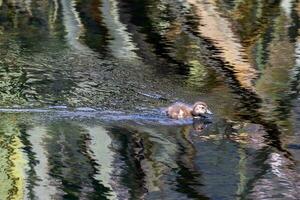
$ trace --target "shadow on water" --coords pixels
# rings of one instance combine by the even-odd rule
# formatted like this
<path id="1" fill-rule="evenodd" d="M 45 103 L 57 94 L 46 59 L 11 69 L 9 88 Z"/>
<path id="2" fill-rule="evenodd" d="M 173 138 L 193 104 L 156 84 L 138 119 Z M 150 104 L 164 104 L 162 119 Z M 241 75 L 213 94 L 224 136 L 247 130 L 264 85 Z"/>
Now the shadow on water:
<path id="1" fill-rule="evenodd" d="M 0 199 L 61 199 L 272 199 L 299 199 L 299 124 L 298 92 L 299 74 L 298 1 L 208 1 L 96 0 L 11 1 L 1 0 L 0 5 L 0 129 L 1 166 L 0 178 L 3 185 L 0 189 Z M 178 121 L 166 118 L 163 108 L 175 101 L 192 103 L 199 99 L 205 101 L 214 112 L 212 123 L 188 120 Z"/>

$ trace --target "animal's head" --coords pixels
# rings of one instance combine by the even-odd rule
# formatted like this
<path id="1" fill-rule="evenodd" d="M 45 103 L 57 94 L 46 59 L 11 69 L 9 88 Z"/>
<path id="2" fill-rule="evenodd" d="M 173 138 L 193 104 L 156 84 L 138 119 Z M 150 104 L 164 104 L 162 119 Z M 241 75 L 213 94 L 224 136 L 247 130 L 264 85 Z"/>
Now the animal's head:
<path id="1" fill-rule="evenodd" d="M 192 115 L 195 116 L 200 116 L 206 114 L 212 114 L 211 110 L 210 112 L 207 105 L 207 104 L 203 102 L 198 101 L 198 102 L 195 103 L 193 107 Z"/>

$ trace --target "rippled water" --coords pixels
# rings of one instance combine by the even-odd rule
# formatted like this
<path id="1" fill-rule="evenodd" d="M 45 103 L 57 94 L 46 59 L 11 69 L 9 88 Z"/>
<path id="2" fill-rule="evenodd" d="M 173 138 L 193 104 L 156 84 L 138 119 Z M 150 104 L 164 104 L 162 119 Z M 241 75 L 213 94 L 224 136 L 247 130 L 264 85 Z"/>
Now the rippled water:
<path id="1" fill-rule="evenodd" d="M 0 199 L 221 199 L 300 199 L 300 107 L 299 88 L 300 77 L 299 2 L 295 0 L 267 1 L 223 0 L 76 0 L 0 0 L 0 194 Z M 215 115 L 209 120 L 171 120 L 164 115 L 164 108 L 175 101 L 192 103 L 198 100 L 206 101 Z"/>

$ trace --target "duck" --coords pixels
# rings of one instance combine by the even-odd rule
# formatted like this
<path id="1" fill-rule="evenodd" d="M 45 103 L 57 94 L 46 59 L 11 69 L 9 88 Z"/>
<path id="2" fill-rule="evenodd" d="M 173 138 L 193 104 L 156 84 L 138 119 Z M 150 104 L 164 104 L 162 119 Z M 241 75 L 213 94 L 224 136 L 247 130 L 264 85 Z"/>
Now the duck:
<path id="1" fill-rule="evenodd" d="M 167 116 L 173 119 L 195 118 L 203 117 L 205 113 L 206 114 L 212 114 L 212 113 L 208 108 L 207 104 L 201 101 L 198 101 L 192 106 L 182 103 L 178 102 L 173 104 L 166 109 L 166 112 Z"/>

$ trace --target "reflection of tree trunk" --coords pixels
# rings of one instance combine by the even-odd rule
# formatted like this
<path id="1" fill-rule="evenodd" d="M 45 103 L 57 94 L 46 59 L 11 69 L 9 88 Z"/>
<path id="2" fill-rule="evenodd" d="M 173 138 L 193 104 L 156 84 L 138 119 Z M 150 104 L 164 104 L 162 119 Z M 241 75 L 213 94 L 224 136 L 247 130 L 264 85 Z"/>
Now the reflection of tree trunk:
<path id="1" fill-rule="evenodd" d="M 199 171 L 196 167 L 194 163 L 196 158 L 197 150 L 193 145 L 191 136 L 192 126 L 185 126 L 181 128 L 180 134 L 177 139 L 178 143 L 178 148 L 179 150 L 177 155 L 176 162 L 178 166 L 178 174 L 176 179 L 177 183 L 177 191 L 178 191 L 184 194 L 189 198 L 202 199 L 210 199 L 203 194 L 202 194 L 201 190 L 201 186 L 204 186 L 201 182 L 201 175 Z"/>
<path id="2" fill-rule="evenodd" d="M 288 159 L 278 153 L 273 152 L 268 155 L 265 163 L 261 163 L 261 166 L 266 165 L 268 170 L 264 170 L 263 173 L 259 174 L 251 185 L 252 187 L 249 195 L 248 192 L 248 197 L 255 199 L 269 199 L 273 198 L 288 199 L 299 199 L 300 197 L 299 188 L 300 190 L 299 178 L 300 178 L 298 173 L 294 171 L 293 163 Z"/>
<path id="3" fill-rule="evenodd" d="M 272 40 L 269 45 L 271 50 L 276 50 L 270 52 L 270 60 L 268 64 L 274 66 L 264 70 L 263 76 L 267 76 L 269 78 L 262 78 L 262 81 L 266 81 L 274 80 L 269 83 L 274 87 L 274 83 L 278 83 L 282 80 L 281 84 L 285 86 L 282 89 L 275 84 L 275 88 L 271 89 L 267 87 L 260 87 L 259 89 L 264 88 L 265 92 L 259 91 L 262 93 L 254 93 L 251 97 L 252 100 L 256 99 L 259 100 L 255 102 L 256 106 L 246 104 L 250 99 L 244 98 L 244 94 L 240 94 L 242 102 L 249 111 L 256 114 L 248 118 L 252 122 L 263 125 L 266 132 L 268 133 L 266 142 L 281 152 L 281 156 L 285 159 L 287 163 L 293 163 L 293 159 L 289 151 L 282 147 L 281 135 L 281 131 L 288 119 L 286 115 L 289 111 L 284 109 L 281 114 L 279 110 L 272 109 L 266 112 L 265 107 L 269 105 L 270 101 L 266 101 L 266 105 L 264 105 L 266 98 L 275 98 L 275 104 L 270 104 L 277 108 L 289 104 L 290 99 L 285 99 L 285 94 L 289 89 L 288 85 L 289 79 L 284 79 L 283 76 L 290 76 L 288 66 L 293 66 L 292 59 L 293 51 L 291 51 L 292 46 L 284 44 L 289 43 L 286 33 L 276 32 L 282 30 L 281 24 L 284 28 L 286 26 L 285 22 L 280 24 L 280 20 L 285 20 L 281 18 L 277 19 L 276 24 L 270 24 L 275 27 L 275 32 L 272 36 Z M 210 21 L 208 23 L 204 23 L 204 27 L 199 25 L 201 35 L 210 39 L 213 45 L 214 45 L 219 49 L 225 48 L 222 51 L 231 50 L 226 46 L 229 42 L 223 43 L 224 40 L 220 34 L 220 30 L 214 33 L 214 30 L 219 30 L 211 27 L 214 25 L 213 19 L 204 8 L 212 5 L 208 4 L 201 6 L 201 4 L 193 5 L 199 9 L 200 7 L 199 16 L 204 20 Z M 256 176 L 253 184 L 255 185 L 260 178 L 264 180 L 264 176 L 267 176 L 268 172 L 267 170 L 261 170 Z M 230 66 L 237 60 L 232 59 L 235 54 L 227 54 L 220 52 L 225 61 L 227 58 Z M 245 189 L 251 185 L 251 180 L 246 182 L 244 180 L 241 186 L 239 193 L 243 193 Z M 263 166 L 265 162 L 270 164 L 271 168 L 276 167 L 269 163 L 269 152 L 263 157 L 265 158 L 258 163 Z M 281 173 L 287 173 L 286 176 L 290 177 L 292 176 L 287 174 L 294 174 L 293 170 L 289 170 L 284 168 Z M 238 82 L 245 88 L 248 89 L 243 82 L 239 78 L 239 73 L 236 74 Z M 286 180 L 288 185 L 295 186 L 295 179 L 290 181 Z M 283 124 L 279 123 L 280 118 L 284 120 Z M 280 105 L 276 105 L 276 103 L 280 103 L 280 101 L 285 101 Z M 262 149 L 261 152 L 268 152 L 266 149 Z M 206 35 L 212 33 L 212 36 Z M 211 15 L 215 16 L 215 12 Z M 277 72 L 279 76 L 275 76 Z M 274 191 L 276 191 L 276 187 L 274 187 Z M 287 53 L 285 55 L 281 52 Z M 282 38 L 286 36 L 286 39 Z M 229 46 L 234 46 L 234 45 L 227 45 Z"/>
<path id="4" fill-rule="evenodd" d="M 112 38 L 109 42 L 110 44 L 110 49 L 113 55 L 117 58 L 123 60 L 129 60 L 133 61 L 137 59 L 138 58 L 135 52 L 134 52 L 136 49 L 135 45 L 132 41 L 132 37 L 131 36 L 127 31 L 127 29 L 125 25 L 121 23 L 119 13 L 118 2 L 115 0 L 106 0 L 102 1 L 102 6 L 99 8 L 103 14 L 103 20 L 105 23 Z"/>
<path id="5" fill-rule="evenodd" d="M 102 3 L 100 0 L 77 0 L 75 5 L 74 6 L 77 13 L 74 13 L 81 19 L 80 21 L 82 25 L 83 28 L 84 26 L 84 34 L 80 35 L 80 38 L 85 42 L 87 46 L 95 51 L 96 51 L 101 54 L 99 55 L 105 56 L 109 55 L 109 52 L 107 51 L 107 47 L 109 39 L 108 31 L 106 27 L 104 26 L 103 21 L 103 13 L 100 12 L 99 7 L 101 7 Z M 73 28 L 72 25 L 71 28 Z"/>
<path id="6" fill-rule="evenodd" d="M 245 150 L 243 148 L 239 148 L 238 151 L 240 159 L 238 165 L 238 170 L 239 180 L 238 187 L 236 193 L 239 196 L 241 196 L 246 189 L 247 183 L 247 162 L 246 155 L 247 157 Z"/>
<path id="7" fill-rule="evenodd" d="M 200 187 L 203 186 L 201 182 L 201 176 L 194 165 L 196 151 L 190 140 L 186 137 L 190 132 L 191 128 L 190 126 L 178 127 L 171 129 L 163 127 L 148 128 L 147 126 L 129 126 L 126 128 L 130 135 L 139 135 L 135 143 L 141 141 L 143 145 L 143 158 L 140 162 L 141 169 L 146 172 L 143 177 L 145 189 L 147 190 L 147 194 L 146 198 L 153 199 L 163 198 L 168 196 L 171 193 L 179 198 L 187 198 L 185 197 L 200 199 L 209 199 L 201 191 Z M 137 146 L 132 144 L 131 144 L 131 146 Z"/>
<path id="8" fill-rule="evenodd" d="M 50 30 L 53 30 L 55 29 L 55 24 L 57 20 L 58 16 L 59 6 L 58 0 L 53 0 L 53 2 L 51 6 L 53 6 L 53 9 L 49 9 L 49 26 Z M 50 31 L 52 32 L 54 31 Z"/>
<path id="9" fill-rule="evenodd" d="M 92 51 L 89 48 L 82 44 L 78 40 L 80 36 L 83 36 L 85 30 L 83 25 L 79 17 L 79 13 L 75 10 L 76 4 L 77 3 L 73 0 L 60 0 L 62 6 L 64 18 L 64 25 L 66 29 L 67 33 L 66 38 L 70 45 L 77 50 L 82 51 L 80 52 L 88 53 Z"/>
<path id="10" fill-rule="evenodd" d="M 221 50 L 220 55 L 223 57 L 224 61 L 217 57 L 211 59 L 217 62 L 214 67 L 220 68 L 222 72 L 226 74 L 227 81 L 239 99 L 242 105 L 237 113 L 243 120 L 245 119 L 257 124 L 262 124 L 269 135 L 267 136 L 269 140 L 270 145 L 277 148 L 281 151 L 285 152 L 289 155 L 287 151 L 282 148 L 280 138 L 279 139 L 281 133 L 277 124 L 275 124 L 269 117 L 269 112 L 266 116 L 261 107 L 262 98 L 258 94 L 252 83 L 256 77 L 256 73 L 249 62 L 244 59 L 246 56 L 242 46 L 240 44 L 236 38 L 232 30 L 229 21 L 219 15 L 215 2 L 207 2 L 201 1 L 201 3 L 197 3 L 193 0 L 187 0 L 193 7 L 196 14 L 200 17 L 197 28 L 200 33 L 200 37 L 203 36 L 208 39 L 207 42 L 211 47 L 215 51 Z M 224 67 L 226 61 L 231 68 Z M 245 109 L 246 113 L 243 112 Z M 222 28 L 225 30 L 220 30 Z"/>
<path id="11" fill-rule="evenodd" d="M 171 71 L 175 71 L 180 74 L 186 75 L 188 72 L 188 66 L 183 62 L 179 61 L 171 55 L 169 43 L 164 37 L 163 35 L 156 30 L 158 23 L 170 23 L 170 19 L 162 18 L 155 18 L 160 16 L 151 15 L 153 13 L 160 14 L 161 12 L 158 8 L 167 3 L 160 1 L 141 1 L 135 0 L 131 1 L 127 0 L 119 1 L 119 7 L 121 22 L 127 25 L 128 31 L 133 34 L 133 40 L 136 45 L 138 49 L 136 51 L 137 55 L 142 58 L 144 62 L 153 66 L 158 67 L 159 72 L 163 74 L 169 73 Z M 171 12 L 167 8 L 165 12 Z"/>
<path id="12" fill-rule="evenodd" d="M 99 126 L 95 127 L 86 127 L 90 136 L 90 140 L 87 145 L 87 146 L 90 150 L 86 151 L 92 159 L 97 163 L 95 166 L 97 170 L 97 175 L 96 173 L 94 177 L 99 181 L 99 183 L 110 189 L 110 193 L 108 195 L 110 200 L 111 199 L 116 199 L 117 197 L 117 193 L 119 186 L 119 182 L 116 181 L 116 176 L 113 172 L 113 160 L 116 155 L 112 152 L 110 148 L 112 143 L 112 139 L 110 138 L 109 134 L 103 127 Z"/>
<path id="13" fill-rule="evenodd" d="M 30 199 L 35 199 L 35 197 L 43 197 L 44 200 L 57 199 L 62 195 L 58 188 L 60 186 L 59 182 L 58 182 L 49 175 L 49 170 L 48 153 L 43 143 L 44 139 L 48 137 L 47 132 L 45 127 L 34 127 L 33 129 L 23 130 L 22 139 L 26 147 L 24 151 L 28 154 L 29 160 L 29 168 L 26 173 L 28 177 L 27 180 L 27 186 L 29 191 L 28 196 L 29 194 Z"/>
<path id="14" fill-rule="evenodd" d="M 220 16 L 214 1 L 212 0 L 201 0 L 203 1 L 187 0 L 193 7 L 195 12 L 199 17 L 200 21 L 199 22 L 198 30 L 202 36 L 209 39 L 220 51 L 219 55 L 224 59 L 225 63 L 228 63 L 228 66 L 232 68 L 235 73 L 237 79 L 240 83 L 242 87 L 249 89 L 254 89 L 252 83 L 256 77 L 256 71 L 247 60 L 247 57 L 242 46 L 239 42 L 237 38 L 232 31 L 230 23 L 224 18 Z"/>
<path id="15" fill-rule="evenodd" d="M 50 176 L 60 182 L 61 182 L 59 189 L 63 191 L 63 198 L 100 199 L 106 199 L 109 194 L 110 190 L 106 187 L 94 177 L 97 172 L 96 163 L 87 152 L 90 148 L 86 147 L 90 140 L 87 130 L 83 128 L 79 125 L 71 122 L 62 120 L 50 124 L 47 128 L 47 133 L 50 137 L 45 139 L 45 146 L 48 152 L 48 157 Z"/>
<path id="16" fill-rule="evenodd" d="M 138 199 L 143 198 L 146 192 L 146 188 L 144 186 L 145 180 L 145 175 L 144 170 L 142 167 L 142 163 L 144 159 L 143 145 L 143 141 L 139 134 L 140 133 L 133 132 L 124 128 L 113 127 L 108 130 L 110 131 L 114 141 L 116 141 L 112 145 L 113 151 L 120 157 L 115 159 L 115 164 L 113 165 L 115 173 L 116 173 L 121 177 L 119 181 L 120 181 L 123 186 L 129 189 L 128 193 L 129 193 L 131 199 Z M 125 198 L 126 194 L 124 193 L 117 193 L 118 198 Z M 122 167 L 118 166 L 122 161 Z"/>

